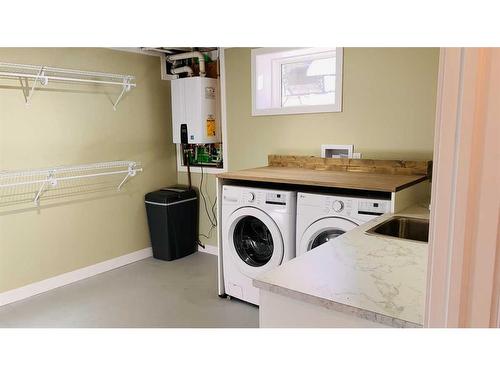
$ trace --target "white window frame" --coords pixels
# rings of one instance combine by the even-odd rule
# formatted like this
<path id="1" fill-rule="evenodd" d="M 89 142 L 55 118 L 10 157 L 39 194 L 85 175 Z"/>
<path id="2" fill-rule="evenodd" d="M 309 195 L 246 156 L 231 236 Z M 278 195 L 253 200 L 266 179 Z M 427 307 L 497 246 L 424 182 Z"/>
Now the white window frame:
<path id="1" fill-rule="evenodd" d="M 343 63 L 343 48 L 255 48 L 251 52 L 251 80 L 252 102 L 252 116 L 316 113 L 333 112 L 342 112 L 342 103 Z M 281 107 L 281 81 L 271 78 L 271 94 L 272 108 L 261 109 L 256 107 L 257 102 L 256 97 L 257 92 L 256 88 L 257 84 L 256 59 L 258 55 L 277 53 L 283 53 L 283 57 L 279 59 L 274 60 L 271 65 L 271 75 L 275 77 L 279 76 L 281 80 L 281 65 L 285 59 L 287 63 L 299 62 L 310 59 L 311 54 L 325 54 L 334 49 L 336 52 L 336 68 L 335 93 L 336 103 L 325 105 L 308 105 L 288 107 Z M 304 50 L 304 55 L 296 55 L 299 50 Z M 290 52 L 290 57 L 286 56 L 286 52 Z"/>

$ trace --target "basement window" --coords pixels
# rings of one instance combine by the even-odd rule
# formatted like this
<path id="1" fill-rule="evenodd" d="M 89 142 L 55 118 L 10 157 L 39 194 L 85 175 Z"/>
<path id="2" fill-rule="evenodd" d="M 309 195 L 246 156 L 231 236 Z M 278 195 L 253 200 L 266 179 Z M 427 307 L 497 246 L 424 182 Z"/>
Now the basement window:
<path id="1" fill-rule="evenodd" d="M 259 48 L 252 50 L 251 58 L 252 78 L 252 116 L 329 112 L 342 112 L 342 72 L 343 48 Z"/>

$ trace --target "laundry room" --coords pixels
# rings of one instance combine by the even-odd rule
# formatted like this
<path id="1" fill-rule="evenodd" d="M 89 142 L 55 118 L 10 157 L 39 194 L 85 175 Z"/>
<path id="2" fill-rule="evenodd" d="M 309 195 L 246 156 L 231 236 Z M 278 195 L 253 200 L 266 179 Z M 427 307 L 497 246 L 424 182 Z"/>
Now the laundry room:
<path id="1" fill-rule="evenodd" d="M 317 158 L 316 164 L 323 162 L 321 146 L 327 144 L 347 145 L 351 158 L 329 158 L 333 161 L 405 160 L 424 165 L 405 168 L 401 161 L 396 168 L 416 172 L 419 190 L 414 193 L 426 204 L 431 190 L 428 180 L 421 182 L 432 159 L 439 52 L 438 48 L 308 48 L 294 49 L 189 47 L 182 48 L 147 47 L 122 49 L 100 48 L 4 48 L 0 50 L 2 78 L 5 84 L 0 93 L 3 117 L 2 140 L 2 262 L 0 323 L 6 326 L 157 326 L 258 327 L 259 290 L 252 285 L 253 278 L 304 252 L 297 243 L 296 223 L 300 228 L 301 204 L 297 210 L 297 193 L 308 194 L 320 205 L 345 204 L 335 196 L 348 197 L 350 205 L 367 204 L 364 215 L 325 225 L 336 233 L 354 221 L 353 227 L 393 210 L 389 192 L 364 186 L 359 174 L 344 173 L 360 183 L 356 190 L 351 185 L 330 187 L 310 180 L 275 183 L 252 178 L 241 181 L 233 198 L 238 202 L 249 194 L 265 205 L 255 211 L 276 207 L 285 210 L 290 223 L 281 228 L 281 218 L 244 214 L 232 236 L 240 236 L 243 265 L 252 276 L 245 285 L 234 284 L 235 292 L 218 291 L 215 276 L 223 284 L 224 272 L 217 271 L 217 257 L 223 270 L 231 265 L 232 254 L 224 261 L 226 225 L 224 196 L 217 196 L 217 183 L 226 190 L 236 181 L 226 175 L 276 162 L 269 155 L 286 155 L 290 158 Z M 336 66 L 326 66 L 325 73 L 336 73 L 339 107 L 306 114 L 297 105 L 298 113 L 253 115 L 252 66 L 270 53 L 294 61 L 305 56 L 324 65 L 324 60 Z M 187 288 L 175 293 L 180 305 L 170 315 L 147 317 L 149 307 L 123 317 L 117 310 L 128 306 L 118 304 L 111 312 L 102 301 L 142 294 L 146 285 L 122 288 L 111 279 L 136 275 L 160 267 L 172 278 L 179 267 L 198 271 L 203 290 Z M 204 294 L 199 304 L 211 304 L 222 312 L 235 310 L 230 319 L 186 314 L 182 301 L 186 293 Z M 49 309 L 46 316 L 39 313 L 51 299 L 75 287 L 75 292 L 64 304 L 73 309 L 70 320 Z M 88 302 L 96 308 L 95 315 L 82 308 L 76 287 L 87 294 L 87 283 L 111 278 Z M 151 300 L 167 300 L 169 291 L 149 290 Z M 261 244 L 252 231 L 268 236 Z M 98 308 L 108 310 L 109 315 L 98 313 Z M 187 283 L 182 278 L 171 283 Z M 279 224 L 272 236 L 273 223 Z"/>
<path id="2" fill-rule="evenodd" d="M 157 358 L 163 340 L 187 352 L 196 351 L 214 360 L 209 335 L 241 335 L 228 350 L 237 352 L 239 342 L 254 334 L 269 338 L 266 349 L 283 333 L 295 334 L 353 332 L 426 332 L 433 328 L 500 328 L 500 272 L 498 170 L 500 60 L 500 48 L 442 47 L 448 43 L 368 43 L 309 39 L 265 40 L 265 36 L 238 41 L 212 36 L 210 23 L 204 23 L 208 38 L 193 37 L 195 25 L 181 27 L 183 39 L 168 36 L 176 28 L 166 28 L 161 38 L 133 37 L 106 42 L 0 43 L 0 335 L 21 332 L 89 332 L 119 334 L 158 335 L 151 350 Z"/>

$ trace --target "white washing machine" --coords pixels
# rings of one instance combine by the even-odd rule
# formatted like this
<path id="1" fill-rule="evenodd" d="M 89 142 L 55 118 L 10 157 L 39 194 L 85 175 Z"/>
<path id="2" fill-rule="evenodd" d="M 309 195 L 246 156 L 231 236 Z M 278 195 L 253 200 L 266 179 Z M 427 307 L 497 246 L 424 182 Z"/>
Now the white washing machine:
<path id="1" fill-rule="evenodd" d="M 299 256 L 312 249 L 380 215 L 390 212 L 391 208 L 391 203 L 390 199 L 377 199 L 332 195 L 317 194 L 298 192 L 297 197 L 296 245 L 296 255 Z"/>
<path id="2" fill-rule="evenodd" d="M 295 257 L 295 234 L 296 192 L 263 189 L 225 185 L 222 192 L 222 225 L 223 271 L 225 291 L 227 295 L 258 305 L 259 301 L 259 290 L 252 285 L 253 279 L 259 274 L 274 268 Z"/>

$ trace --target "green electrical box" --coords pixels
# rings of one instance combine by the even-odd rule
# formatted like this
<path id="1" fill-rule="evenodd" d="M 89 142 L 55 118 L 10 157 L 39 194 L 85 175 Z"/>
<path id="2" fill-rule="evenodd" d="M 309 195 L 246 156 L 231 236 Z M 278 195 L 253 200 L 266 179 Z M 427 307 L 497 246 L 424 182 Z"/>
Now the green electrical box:
<path id="1" fill-rule="evenodd" d="M 221 168 L 223 167 L 222 152 L 222 143 L 215 143 L 213 144 L 192 144 L 182 145 L 183 149 L 183 153 L 185 153 L 189 159 L 189 164 L 192 166 L 199 166 Z"/>

